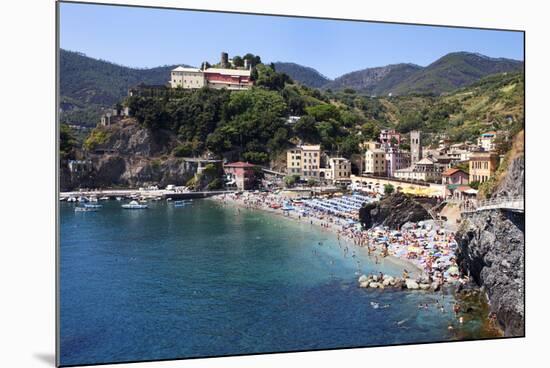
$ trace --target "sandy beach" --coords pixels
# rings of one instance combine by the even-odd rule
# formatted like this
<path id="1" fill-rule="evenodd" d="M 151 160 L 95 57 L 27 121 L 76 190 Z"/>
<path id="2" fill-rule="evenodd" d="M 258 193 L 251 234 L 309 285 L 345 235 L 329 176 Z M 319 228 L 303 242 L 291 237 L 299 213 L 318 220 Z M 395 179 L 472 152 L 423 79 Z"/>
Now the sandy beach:
<path id="1" fill-rule="evenodd" d="M 375 262 L 381 265 L 387 262 L 397 266 L 407 271 L 411 277 L 416 278 L 425 275 L 424 270 L 412 261 L 394 256 L 390 254 L 383 256 L 379 249 L 375 252 L 369 253 L 367 248 L 359 245 L 352 239 L 345 235 L 346 226 L 345 221 L 339 221 L 332 216 L 327 215 L 323 218 L 312 216 L 305 217 L 300 215 L 298 211 L 284 211 L 279 208 L 272 208 L 267 205 L 251 204 L 244 196 L 224 195 L 219 195 L 208 198 L 208 200 L 213 200 L 227 206 L 232 206 L 236 208 L 248 210 L 257 210 L 270 213 L 277 216 L 293 221 L 298 221 L 305 224 L 310 224 L 317 227 L 321 231 L 328 231 L 333 233 L 339 237 L 349 247 L 370 257 Z M 283 201 L 287 199 L 281 197 L 280 200 Z M 250 195 L 255 196 L 253 193 L 247 193 Z"/>

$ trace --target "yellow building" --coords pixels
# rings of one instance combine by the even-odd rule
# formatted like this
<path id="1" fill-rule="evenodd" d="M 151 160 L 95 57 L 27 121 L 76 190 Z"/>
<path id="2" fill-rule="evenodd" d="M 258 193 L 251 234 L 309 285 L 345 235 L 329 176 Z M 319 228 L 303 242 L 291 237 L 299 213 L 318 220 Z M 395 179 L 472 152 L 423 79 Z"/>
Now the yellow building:
<path id="1" fill-rule="evenodd" d="M 365 156 L 365 173 L 374 175 L 378 175 L 382 176 L 386 175 L 386 153 L 381 147 L 380 143 L 374 142 L 367 142 L 363 145 L 366 149 Z"/>
<path id="2" fill-rule="evenodd" d="M 301 145 L 287 151 L 287 173 L 290 175 L 294 174 L 299 175 L 304 179 L 312 178 L 315 179 L 319 179 L 320 165 L 321 154 L 320 145 Z"/>
<path id="3" fill-rule="evenodd" d="M 320 178 L 334 182 L 341 182 L 350 181 L 351 171 L 351 164 L 350 160 L 340 157 L 328 158 L 328 167 L 320 169 Z"/>
<path id="4" fill-rule="evenodd" d="M 474 152 L 470 154 L 469 167 L 469 183 L 476 182 L 482 183 L 486 181 L 493 175 L 497 168 L 498 164 L 498 154 L 491 152 Z"/>

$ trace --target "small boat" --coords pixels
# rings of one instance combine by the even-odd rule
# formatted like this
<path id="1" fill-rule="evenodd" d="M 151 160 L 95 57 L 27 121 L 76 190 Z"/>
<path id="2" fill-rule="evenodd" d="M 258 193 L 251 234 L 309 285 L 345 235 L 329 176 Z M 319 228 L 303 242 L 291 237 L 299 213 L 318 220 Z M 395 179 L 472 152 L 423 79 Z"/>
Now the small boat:
<path id="1" fill-rule="evenodd" d="M 116 197 L 117 202 L 118 201 L 121 201 L 122 199 L 122 197 Z"/>
<path id="2" fill-rule="evenodd" d="M 98 211 L 98 208 L 92 207 L 84 207 L 79 206 L 75 207 L 75 212 L 93 212 Z"/>
<path id="3" fill-rule="evenodd" d="M 127 209 L 147 209 L 148 207 L 149 206 L 145 204 L 141 204 L 134 200 L 130 202 L 130 203 L 122 205 L 122 208 Z"/>
<path id="4" fill-rule="evenodd" d="M 100 200 L 107 200 L 110 198 L 106 196 L 103 196 L 98 199 Z"/>

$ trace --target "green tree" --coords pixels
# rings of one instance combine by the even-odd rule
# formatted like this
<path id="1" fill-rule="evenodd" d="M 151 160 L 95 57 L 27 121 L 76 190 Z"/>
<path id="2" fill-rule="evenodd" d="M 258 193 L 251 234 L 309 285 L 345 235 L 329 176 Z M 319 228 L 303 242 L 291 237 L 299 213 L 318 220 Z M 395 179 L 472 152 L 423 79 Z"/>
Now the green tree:
<path id="1" fill-rule="evenodd" d="M 69 159 L 74 158 L 74 150 L 77 145 L 77 142 L 72 130 L 69 126 L 65 124 L 61 124 L 60 127 L 60 159 Z"/>
<path id="2" fill-rule="evenodd" d="M 391 195 L 394 191 L 395 189 L 393 185 L 391 184 L 385 184 L 384 187 L 384 194 L 387 196 Z"/>
<path id="3" fill-rule="evenodd" d="M 238 56 L 234 56 L 233 58 L 233 62 L 234 66 L 239 67 L 243 67 L 244 65 L 244 59 L 242 57 Z"/>
<path id="4" fill-rule="evenodd" d="M 309 115 L 305 115 L 300 118 L 296 123 L 293 128 L 295 136 L 308 143 L 320 143 L 320 138 L 319 133 L 316 126 L 316 122 L 314 118 Z"/>
<path id="5" fill-rule="evenodd" d="M 337 107 L 333 105 L 329 104 L 318 104 L 320 105 L 306 107 L 306 111 L 308 115 L 312 116 L 317 122 L 326 121 L 331 119 L 338 120 L 340 117 L 340 113 Z"/>
<path id="6" fill-rule="evenodd" d="M 285 184 L 286 187 L 291 187 L 295 185 L 296 183 L 300 178 L 300 176 L 295 174 L 293 175 L 285 176 L 283 180 Z"/>

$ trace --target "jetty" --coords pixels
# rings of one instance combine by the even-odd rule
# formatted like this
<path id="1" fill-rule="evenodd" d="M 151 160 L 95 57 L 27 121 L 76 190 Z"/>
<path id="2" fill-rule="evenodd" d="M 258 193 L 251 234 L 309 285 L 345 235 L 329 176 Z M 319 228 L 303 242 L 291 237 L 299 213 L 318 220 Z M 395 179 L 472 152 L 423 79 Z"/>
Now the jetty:
<path id="1" fill-rule="evenodd" d="M 75 191 L 71 192 L 62 192 L 58 195 L 60 200 L 65 200 L 69 198 L 88 197 L 106 197 L 113 199 L 118 197 L 123 198 L 133 198 L 137 197 L 148 198 L 156 198 L 180 200 L 204 198 L 216 195 L 234 193 L 236 190 L 208 191 L 199 191 L 201 192 L 187 191 L 183 192 L 171 190 L 156 190 L 122 189 L 108 189 L 104 190 Z"/>

